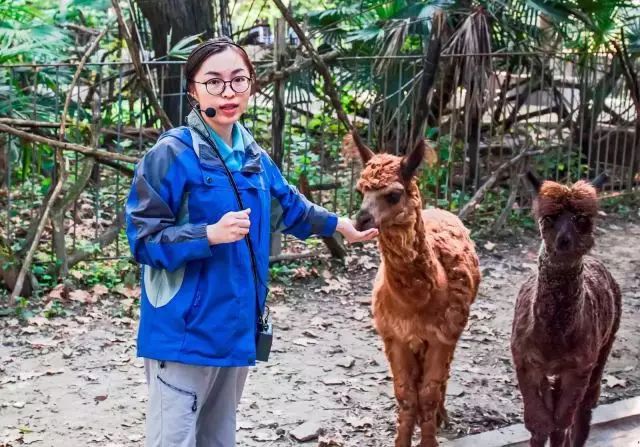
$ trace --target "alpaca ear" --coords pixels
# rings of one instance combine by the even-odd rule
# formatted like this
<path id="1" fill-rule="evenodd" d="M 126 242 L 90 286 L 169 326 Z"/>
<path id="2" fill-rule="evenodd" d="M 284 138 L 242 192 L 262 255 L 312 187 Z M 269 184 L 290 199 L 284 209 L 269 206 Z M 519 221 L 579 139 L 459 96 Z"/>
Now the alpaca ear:
<path id="1" fill-rule="evenodd" d="M 366 145 L 364 143 L 360 137 L 356 130 L 352 130 L 353 141 L 357 148 L 360 156 L 362 160 L 363 164 L 365 164 L 375 155 L 373 151 Z"/>
<path id="2" fill-rule="evenodd" d="M 419 138 L 412 152 L 406 156 L 402 159 L 400 168 L 402 179 L 407 182 L 411 180 L 424 158 L 425 153 L 426 149 L 424 138 Z"/>
<path id="3" fill-rule="evenodd" d="M 526 173 L 526 177 L 530 185 L 533 187 L 534 191 L 534 195 L 538 194 L 541 188 L 543 182 L 538 178 L 536 174 L 533 173 L 533 171 L 529 170 Z"/>
<path id="4" fill-rule="evenodd" d="M 605 183 L 609 180 L 609 176 L 604 172 L 599 175 L 592 181 L 591 180 L 591 185 L 597 190 L 601 190 Z"/>

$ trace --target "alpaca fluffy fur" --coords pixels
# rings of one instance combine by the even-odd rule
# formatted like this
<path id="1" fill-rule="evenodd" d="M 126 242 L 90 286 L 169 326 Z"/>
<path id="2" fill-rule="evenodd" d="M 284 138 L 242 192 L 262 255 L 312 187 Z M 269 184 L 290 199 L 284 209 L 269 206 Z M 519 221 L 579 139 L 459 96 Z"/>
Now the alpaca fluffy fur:
<path id="1" fill-rule="evenodd" d="M 411 172 L 411 179 L 402 178 L 403 158 L 388 154 L 379 154 L 370 159 L 362 171 L 357 187 L 364 195 L 373 194 L 391 189 L 404 190 L 404 205 L 387 221 L 379 222 L 379 245 L 382 261 L 374 284 L 372 307 L 375 328 L 382 339 L 393 377 L 395 393 L 399 407 L 395 447 L 409 447 L 415 423 L 421 426 L 421 447 L 437 447 L 436 435 L 437 425 L 447 416 L 444 408 L 445 390 L 455 346 L 467 322 L 470 306 L 476 296 L 480 280 L 477 255 L 468 231 L 457 217 L 447 211 L 434 209 L 422 210 L 422 203 L 416 180 Z"/>
<path id="2" fill-rule="evenodd" d="M 621 310 L 621 293 L 617 284 L 602 262 L 585 255 L 593 245 L 593 219 L 597 213 L 597 200 L 595 187 L 582 180 L 571 187 L 548 181 L 540 185 L 534 204 L 534 215 L 538 220 L 543 241 L 538 262 L 538 272 L 530 276 L 520 290 L 517 300 L 512 330 L 511 348 L 524 405 L 525 426 L 531 433 L 530 446 L 543 447 L 549 438 L 553 447 L 582 447 L 587 440 L 592 410 L 598 402 L 601 377 L 619 325 Z M 557 247 L 563 237 L 565 246 L 575 247 L 568 252 L 558 252 Z"/>

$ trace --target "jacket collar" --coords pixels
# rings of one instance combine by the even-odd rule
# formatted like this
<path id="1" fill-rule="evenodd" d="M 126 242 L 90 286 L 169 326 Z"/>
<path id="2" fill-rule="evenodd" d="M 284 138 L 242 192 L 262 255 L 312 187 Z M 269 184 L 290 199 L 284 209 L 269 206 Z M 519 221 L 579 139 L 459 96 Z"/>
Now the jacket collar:
<path id="1" fill-rule="evenodd" d="M 187 124 L 190 129 L 192 137 L 194 150 L 201 161 L 205 164 L 222 167 L 222 163 L 211 146 L 211 143 L 215 144 L 213 141 L 209 142 L 210 138 L 204 139 L 203 135 L 208 136 L 208 130 L 201 118 L 198 115 L 198 111 L 192 110 L 187 117 Z M 239 122 L 238 124 L 244 144 L 245 156 L 241 172 L 257 173 L 262 171 L 262 166 L 260 161 L 262 150 L 248 131 Z"/>

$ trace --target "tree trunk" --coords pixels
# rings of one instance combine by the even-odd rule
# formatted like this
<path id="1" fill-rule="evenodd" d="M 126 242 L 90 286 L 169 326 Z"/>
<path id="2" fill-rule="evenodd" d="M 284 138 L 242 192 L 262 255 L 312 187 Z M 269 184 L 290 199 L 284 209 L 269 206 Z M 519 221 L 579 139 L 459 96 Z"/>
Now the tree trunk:
<path id="1" fill-rule="evenodd" d="M 170 46 L 174 45 L 185 37 L 203 33 L 202 39 L 207 39 L 212 37 L 214 33 L 213 7 L 211 1 L 193 0 L 159 0 L 151 1 L 138 0 L 137 4 L 149 24 L 155 58 L 166 56 L 169 49 L 167 43 L 170 34 L 171 35 Z M 162 97 L 162 106 L 174 125 L 181 125 L 188 112 L 189 106 L 187 101 L 182 97 L 181 74 L 182 67 L 178 65 L 170 65 L 166 66 L 158 66 L 159 74 L 165 80 L 159 84 L 163 86 Z M 182 101 L 182 110 L 180 106 Z"/>

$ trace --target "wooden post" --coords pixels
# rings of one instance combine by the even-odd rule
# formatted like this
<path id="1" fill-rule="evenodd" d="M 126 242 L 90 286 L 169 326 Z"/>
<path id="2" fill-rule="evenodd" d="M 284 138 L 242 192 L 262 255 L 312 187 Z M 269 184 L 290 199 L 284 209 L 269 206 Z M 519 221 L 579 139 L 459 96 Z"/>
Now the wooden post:
<path id="1" fill-rule="evenodd" d="M 281 170 L 284 156 L 285 103 L 285 79 L 280 79 L 274 82 L 274 90 L 272 116 L 272 147 L 273 159 L 276 164 Z M 277 18 L 275 29 L 274 50 L 274 69 L 277 73 L 284 68 L 286 63 L 286 21 L 282 18 Z"/>
<path id="2" fill-rule="evenodd" d="M 281 79 L 274 82 L 274 86 L 272 116 L 272 155 L 275 164 L 282 170 L 284 155 L 285 106 L 285 80 Z M 286 63 L 286 21 L 282 18 L 278 18 L 276 21 L 274 41 L 274 71 L 278 72 L 284 68 Z M 274 231 L 271 237 L 271 256 L 277 256 L 281 254 L 282 244 L 282 233 L 279 231 Z"/>

